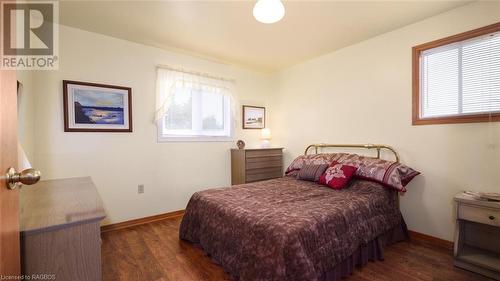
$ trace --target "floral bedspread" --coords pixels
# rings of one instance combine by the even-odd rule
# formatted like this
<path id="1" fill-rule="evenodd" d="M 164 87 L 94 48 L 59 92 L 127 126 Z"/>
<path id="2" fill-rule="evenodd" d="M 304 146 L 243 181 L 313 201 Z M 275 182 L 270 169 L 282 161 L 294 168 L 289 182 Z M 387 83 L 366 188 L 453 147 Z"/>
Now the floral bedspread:
<path id="1" fill-rule="evenodd" d="M 311 182 L 301 181 L 291 177 L 283 178 L 223 188 L 218 188 L 197 192 L 191 198 L 186 209 L 180 228 L 180 238 L 198 244 L 235 279 L 244 280 L 317 280 L 324 273 L 349 256 L 358 248 L 401 223 L 402 218 L 395 200 L 395 191 L 383 187 L 377 183 L 361 180 L 353 180 L 346 189 L 336 190 Z"/>

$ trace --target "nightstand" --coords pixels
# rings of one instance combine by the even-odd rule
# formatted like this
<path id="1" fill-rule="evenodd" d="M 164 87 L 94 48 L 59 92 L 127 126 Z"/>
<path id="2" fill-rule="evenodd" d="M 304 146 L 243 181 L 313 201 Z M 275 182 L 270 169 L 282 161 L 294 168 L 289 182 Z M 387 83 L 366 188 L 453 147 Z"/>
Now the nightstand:
<path id="1" fill-rule="evenodd" d="M 484 201 L 475 199 L 462 193 L 455 196 L 457 224 L 454 245 L 454 265 L 495 279 L 500 280 L 500 202 Z"/>
<path id="2" fill-rule="evenodd" d="M 260 148 L 258 149 L 231 149 L 231 184 L 233 185 L 247 183 L 264 180 L 282 177 L 283 175 L 283 154 L 282 152 L 283 148 Z"/>

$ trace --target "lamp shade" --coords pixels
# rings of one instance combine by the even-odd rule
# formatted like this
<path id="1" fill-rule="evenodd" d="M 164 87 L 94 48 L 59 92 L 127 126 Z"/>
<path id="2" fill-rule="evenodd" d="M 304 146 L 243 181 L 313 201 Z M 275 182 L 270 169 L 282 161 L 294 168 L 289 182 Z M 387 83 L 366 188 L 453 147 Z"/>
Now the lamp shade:
<path id="1" fill-rule="evenodd" d="M 270 140 L 271 138 L 271 132 L 269 128 L 265 128 L 261 130 L 261 139 L 264 140 Z"/>

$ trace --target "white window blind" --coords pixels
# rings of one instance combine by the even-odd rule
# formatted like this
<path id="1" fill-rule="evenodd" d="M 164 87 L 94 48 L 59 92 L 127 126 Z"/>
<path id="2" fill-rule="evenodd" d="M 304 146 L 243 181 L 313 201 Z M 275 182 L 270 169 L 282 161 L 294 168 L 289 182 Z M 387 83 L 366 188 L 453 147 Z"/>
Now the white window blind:
<path id="1" fill-rule="evenodd" d="M 423 51 L 420 58 L 420 118 L 426 118 L 495 113 L 500 112 L 500 33 L 496 32 L 459 42 L 446 45 Z"/>

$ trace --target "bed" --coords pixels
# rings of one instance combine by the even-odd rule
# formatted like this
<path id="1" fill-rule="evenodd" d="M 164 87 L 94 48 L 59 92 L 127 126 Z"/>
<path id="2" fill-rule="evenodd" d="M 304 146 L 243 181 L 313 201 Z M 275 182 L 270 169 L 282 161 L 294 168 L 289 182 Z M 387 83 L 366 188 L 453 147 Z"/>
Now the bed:
<path id="1" fill-rule="evenodd" d="M 396 190 L 385 188 L 379 183 L 361 179 L 351 180 L 348 188 L 337 190 L 311 182 L 298 180 L 290 175 L 282 178 L 222 188 L 215 188 L 195 193 L 190 200 L 181 223 L 179 235 L 181 239 L 189 241 L 199 246 L 235 280 L 338 280 L 352 273 L 355 267 L 366 264 L 370 260 L 383 260 L 383 247 L 390 243 L 407 239 L 406 226 L 398 207 L 398 196 Z M 376 155 L 380 157 L 380 147 Z"/>

